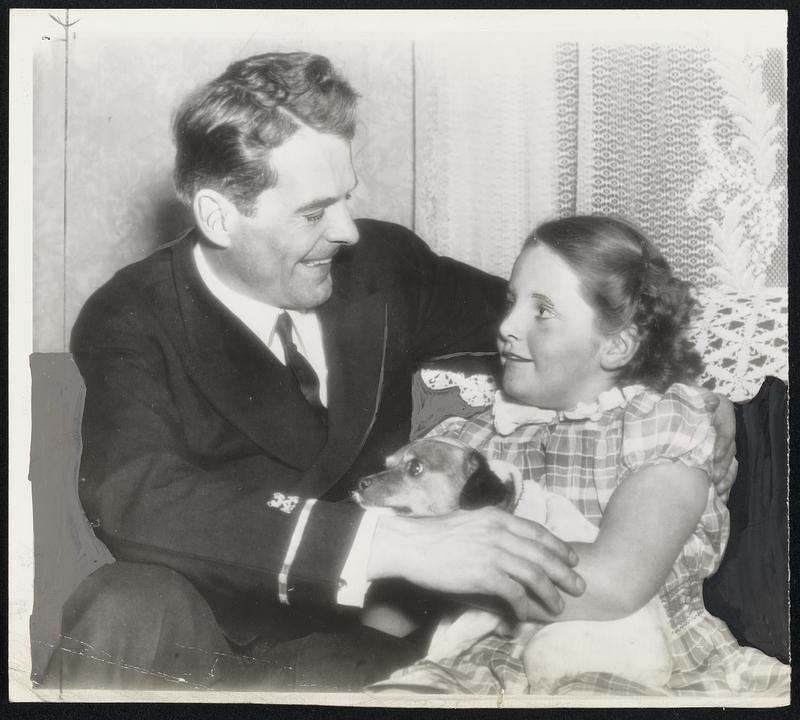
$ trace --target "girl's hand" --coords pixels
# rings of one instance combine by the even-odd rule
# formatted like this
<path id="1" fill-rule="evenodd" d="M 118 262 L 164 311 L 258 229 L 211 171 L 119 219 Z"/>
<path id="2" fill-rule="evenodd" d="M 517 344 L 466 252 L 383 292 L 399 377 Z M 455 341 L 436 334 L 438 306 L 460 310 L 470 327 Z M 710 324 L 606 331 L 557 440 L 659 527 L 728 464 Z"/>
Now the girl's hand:
<path id="1" fill-rule="evenodd" d="M 725 396 L 705 390 L 703 392 L 706 409 L 713 414 L 712 420 L 716 435 L 713 458 L 713 467 L 711 479 L 719 496 L 727 503 L 730 490 L 736 477 L 738 467 L 735 457 L 736 445 L 735 440 L 736 424 L 733 403 Z"/>

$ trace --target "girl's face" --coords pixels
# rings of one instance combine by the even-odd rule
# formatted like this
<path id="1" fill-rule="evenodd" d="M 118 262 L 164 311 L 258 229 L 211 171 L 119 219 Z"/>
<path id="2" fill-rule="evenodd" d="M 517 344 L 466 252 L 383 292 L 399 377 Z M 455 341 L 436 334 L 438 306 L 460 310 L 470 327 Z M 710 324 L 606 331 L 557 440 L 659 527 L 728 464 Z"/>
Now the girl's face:
<path id="1" fill-rule="evenodd" d="M 508 395 L 520 402 L 548 409 L 570 409 L 580 402 L 592 402 L 600 393 L 614 386 L 613 375 L 601 367 L 600 358 L 607 339 L 598 332 L 595 322 L 595 310 L 581 297 L 579 277 L 563 259 L 548 247 L 540 244 L 524 250 L 515 263 L 509 285 L 509 310 L 499 329 L 498 344 L 503 370 L 503 388 Z"/>

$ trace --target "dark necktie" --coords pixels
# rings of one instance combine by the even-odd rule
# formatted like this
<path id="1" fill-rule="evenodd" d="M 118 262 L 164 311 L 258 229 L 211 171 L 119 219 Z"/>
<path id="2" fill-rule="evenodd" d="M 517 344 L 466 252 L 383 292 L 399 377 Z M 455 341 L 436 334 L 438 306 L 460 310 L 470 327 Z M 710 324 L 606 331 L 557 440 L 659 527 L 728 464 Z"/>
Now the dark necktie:
<path id="1" fill-rule="evenodd" d="M 319 379 L 308 360 L 300 353 L 292 339 L 292 320 L 285 310 L 279 316 L 276 322 L 275 331 L 279 338 L 284 350 L 286 365 L 292 373 L 303 395 L 309 404 L 324 415 L 325 409 L 320 400 L 319 387 Z"/>

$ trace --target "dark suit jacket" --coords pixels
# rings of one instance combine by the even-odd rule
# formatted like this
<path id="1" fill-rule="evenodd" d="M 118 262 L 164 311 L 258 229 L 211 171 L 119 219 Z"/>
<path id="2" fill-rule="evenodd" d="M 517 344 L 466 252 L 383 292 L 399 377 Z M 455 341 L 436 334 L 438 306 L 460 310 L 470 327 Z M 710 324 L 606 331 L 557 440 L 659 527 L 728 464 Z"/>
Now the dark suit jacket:
<path id="1" fill-rule="evenodd" d="M 411 409 L 411 376 L 422 360 L 449 353 L 492 350 L 506 283 L 462 264 L 435 256 L 417 236 L 400 226 L 371 220 L 360 220 L 360 243 L 339 253 L 332 268 L 334 288 L 331 298 L 318 308 L 329 375 L 328 428 L 323 425 L 293 385 L 287 370 L 237 318 L 210 294 L 198 276 L 192 257 L 195 232 L 120 271 L 88 300 L 73 329 L 71 349 L 86 383 L 80 492 L 84 508 L 97 533 L 118 559 L 164 564 L 188 577 L 205 595 L 227 635 L 242 644 L 261 632 L 290 636 L 309 632 L 335 613 L 339 576 L 363 512 L 346 499 L 356 478 L 380 468 L 385 457 L 407 441 Z M 305 498 L 321 498 L 312 509 L 288 579 L 289 607 L 277 604 L 278 576 Z M 287 514 L 267 504 L 275 492 L 302 497 L 295 511 Z"/>

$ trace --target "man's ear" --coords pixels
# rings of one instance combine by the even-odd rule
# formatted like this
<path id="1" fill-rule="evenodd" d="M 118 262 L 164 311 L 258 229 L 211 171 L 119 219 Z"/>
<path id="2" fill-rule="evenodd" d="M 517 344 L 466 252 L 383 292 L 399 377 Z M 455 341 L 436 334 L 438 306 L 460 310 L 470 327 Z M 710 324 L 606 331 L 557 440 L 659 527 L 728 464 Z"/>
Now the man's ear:
<path id="1" fill-rule="evenodd" d="M 609 371 L 616 371 L 628 364 L 635 354 L 641 342 L 636 329 L 632 324 L 613 335 L 605 337 L 601 342 L 600 355 L 600 364 L 603 369 Z"/>
<path id="2" fill-rule="evenodd" d="M 229 200 L 213 189 L 203 188 L 195 194 L 192 206 L 193 214 L 198 228 L 213 245 L 221 249 L 229 248 L 231 244 L 230 230 L 236 219 L 237 210 Z"/>
<path id="3" fill-rule="evenodd" d="M 459 507 L 463 509 L 475 509 L 490 506 L 499 506 L 506 507 L 513 503 L 514 495 L 514 489 L 505 482 L 492 470 L 482 454 L 473 450 L 469 455 L 464 467 L 470 471 L 459 498 Z"/>

